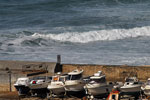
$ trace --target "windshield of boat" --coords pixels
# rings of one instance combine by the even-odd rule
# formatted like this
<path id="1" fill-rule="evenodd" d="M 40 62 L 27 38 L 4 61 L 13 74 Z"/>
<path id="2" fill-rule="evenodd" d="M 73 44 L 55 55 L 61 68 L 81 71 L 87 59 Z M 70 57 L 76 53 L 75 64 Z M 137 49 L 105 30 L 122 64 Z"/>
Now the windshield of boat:
<path id="1" fill-rule="evenodd" d="M 35 80 L 35 81 L 39 80 L 50 81 L 52 80 L 52 77 L 48 76 L 38 76 L 31 78 L 30 81 Z"/>
<path id="2" fill-rule="evenodd" d="M 81 79 L 82 75 L 83 74 L 80 74 L 76 75 L 69 75 L 68 78 L 70 80 L 77 80 Z"/>
<path id="3" fill-rule="evenodd" d="M 59 80 L 60 81 L 64 82 L 66 79 L 66 77 L 60 77 Z"/>
<path id="4" fill-rule="evenodd" d="M 30 80 L 46 80 L 46 76 L 36 76 L 38 77 L 34 77 Z"/>
<path id="5" fill-rule="evenodd" d="M 53 80 L 53 82 L 56 81 L 64 81 L 62 82 L 66 81 L 66 80 L 68 76 L 53 76 L 52 82 Z"/>
<path id="6" fill-rule="evenodd" d="M 91 79 L 90 83 L 105 83 L 106 81 L 106 79 L 105 78 L 101 78 L 99 79 Z"/>
<path id="7" fill-rule="evenodd" d="M 147 85 L 150 85 L 150 80 L 148 80 L 147 83 Z"/>
<path id="8" fill-rule="evenodd" d="M 133 79 L 126 79 L 126 82 L 133 82 L 135 80 Z"/>

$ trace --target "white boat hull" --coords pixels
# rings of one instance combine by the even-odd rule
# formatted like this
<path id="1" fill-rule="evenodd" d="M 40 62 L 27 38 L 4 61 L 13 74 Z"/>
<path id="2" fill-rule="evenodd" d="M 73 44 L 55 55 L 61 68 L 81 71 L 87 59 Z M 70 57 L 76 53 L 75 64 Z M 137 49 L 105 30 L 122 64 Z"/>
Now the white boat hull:
<path id="1" fill-rule="evenodd" d="M 141 85 L 130 85 L 132 86 L 129 85 L 127 86 L 123 86 L 119 89 L 121 89 L 121 92 L 129 94 L 132 94 L 137 93 L 141 91 Z"/>
<path id="2" fill-rule="evenodd" d="M 65 84 L 65 90 L 68 91 L 72 91 L 76 92 L 79 91 L 83 91 L 84 89 L 84 85 L 85 85 L 84 81 L 80 80 L 74 80 L 76 81 L 70 80 L 68 81 L 66 81 Z"/>
<path id="3" fill-rule="evenodd" d="M 63 85 L 57 84 L 59 85 L 55 84 L 55 85 L 50 84 L 49 86 L 48 84 L 48 88 L 47 86 L 48 90 L 50 90 L 53 94 L 57 95 L 64 94 L 65 93 L 65 89 Z"/>
<path id="4" fill-rule="evenodd" d="M 84 87 L 87 89 L 88 94 L 95 96 L 109 93 L 112 89 L 112 86 L 109 86 L 105 84 L 88 84 Z"/>
<path id="5" fill-rule="evenodd" d="M 150 85 L 147 85 L 143 88 L 142 89 L 145 95 L 150 96 Z"/>
<path id="6" fill-rule="evenodd" d="M 18 95 L 27 95 L 28 94 L 30 90 L 29 85 L 29 78 L 27 77 L 20 77 L 22 78 L 18 78 L 15 84 L 14 85 L 14 86 L 18 92 Z"/>
<path id="7" fill-rule="evenodd" d="M 30 84 L 29 87 L 31 90 L 38 89 L 42 89 L 47 88 L 48 84 L 46 81 L 45 83 L 37 84 Z"/>
<path id="8" fill-rule="evenodd" d="M 107 91 L 105 87 L 100 87 L 96 88 L 88 88 L 88 94 L 92 95 L 96 96 L 94 95 L 99 95 L 107 93 Z"/>
<path id="9" fill-rule="evenodd" d="M 65 94 L 65 89 L 63 88 L 56 88 L 51 90 L 53 94 L 58 95 Z"/>
<path id="10" fill-rule="evenodd" d="M 148 96 L 150 96 L 150 89 L 146 89 L 145 91 L 144 89 L 144 94 Z"/>

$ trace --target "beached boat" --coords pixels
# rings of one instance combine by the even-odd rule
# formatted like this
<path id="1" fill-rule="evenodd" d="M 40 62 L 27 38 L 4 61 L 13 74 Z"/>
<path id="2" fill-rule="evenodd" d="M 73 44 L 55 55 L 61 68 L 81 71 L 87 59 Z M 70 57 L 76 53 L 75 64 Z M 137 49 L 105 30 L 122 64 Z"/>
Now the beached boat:
<path id="1" fill-rule="evenodd" d="M 85 93 L 84 87 L 85 83 L 83 79 L 82 80 L 82 76 L 83 70 L 82 69 L 80 70 L 78 69 L 73 71 L 69 73 L 68 74 L 68 80 L 65 81 L 65 90 L 67 93 L 67 95 L 70 95 L 80 97 L 81 96 L 82 97 Z"/>
<path id="2" fill-rule="evenodd" d="M 113 84 L 107 84 L 105 77 L 104 73 L 103 75 L 102 72 L 103 71 L 98 71 L 98 72 L 94 74 L 94 75 L 90 77 L 90 82 L 85 85 L 85 89 L 87 90 L 87 94 L 94 97 L 94 98 L 97 97 L 101 98 L 106 97 L 107 97 L 109 93 L 112 89 L 113 88 Z"/>
<path id="3" fill-rule="evenodd" d="M 54 95 L 59 96 L 63 96 L 65 93 L 64 82 L 65 82 L 68 75 L 63 75 L 57 74 L 57 75 L 52 77 L 52 79 L 51 83 L 49 83 L 47 88 L 48 88 L 49 91 L 50 89 L 50 94 L 49 95 L 53 94 Z"/>
<path id="4" fill-rule="evenodd" d="M 138 96 L 140 94 L 141 88 L 141 84 L 142 86 L 141 82 L 138 81 L 137 77 L 130 77 L 126 78 L 124 85 L 121 87 L 120 88 L 120 89 L 123 95 L 133 95 Z"/>
<path id="5" fill-rule="evenodd" d="M 14 85 L 14 86 L 18 92 L 18 95 L 28 95 L 29 91 L 30 91 L 29 84 L 29 78 L 27 77 L 21 77 L 23 78 L 18 78 L 15 84 Z"/>
<path id="6" fill-rule="evenodd" d="M 150 79 L 149 77 L 145 85 L 141 87 L 142 90 L 146 96 L 150 96 Z"/>
<path id="7" fill-rule="evenodd" d="M 46 96 L 48 91 L 47 89 L 48 85 L 50 82 L 51 81 L 50 78 L 49 78 L 45 76 L 37 76 L 39 77 L 35 77 L 31 79 L 29 87 L 31 90 L 32 95 L 35 96 Z"/>

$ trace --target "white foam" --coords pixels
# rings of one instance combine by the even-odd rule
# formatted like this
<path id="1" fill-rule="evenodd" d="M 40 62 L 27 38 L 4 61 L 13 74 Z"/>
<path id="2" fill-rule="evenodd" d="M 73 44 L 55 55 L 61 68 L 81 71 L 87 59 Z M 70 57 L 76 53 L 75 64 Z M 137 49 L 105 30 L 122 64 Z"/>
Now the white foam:
<path id="1" fill-rule="evenodd" d="M 119 29 L 105 30 L 95 31 L 83 32 L 79 33 L 77 32 L 56 34 L 44 34 L 36 33 L 31 36 L 35 38 L 37 37 L 39 38 L 50 39 L 58 41 L 64 42 L 68 41 L 71 42 L 86 43 L 96 41 L 113 40 L 122 39 L 134 37 L 145 36 L 150 36 L 150 26 L 145 26 L 147 27 L 142 27 L 130 29 Z"/>

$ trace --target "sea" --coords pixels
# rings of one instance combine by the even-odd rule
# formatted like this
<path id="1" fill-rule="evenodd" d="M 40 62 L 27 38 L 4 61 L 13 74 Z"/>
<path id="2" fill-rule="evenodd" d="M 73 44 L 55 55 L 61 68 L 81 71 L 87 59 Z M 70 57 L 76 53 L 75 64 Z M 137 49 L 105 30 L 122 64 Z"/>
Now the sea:
<path id="1" fill-rule="evenodd" d="M 150 0 L 0 0 L 0 60 L 10 60 L 33 61 L 41 61 L 56 62 L 57 58 L 57 55 L 61 55 L 62 63 L 73 64 L 89 64 L 122 65 L 150 65 Z"/>

